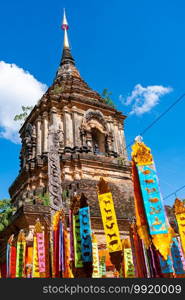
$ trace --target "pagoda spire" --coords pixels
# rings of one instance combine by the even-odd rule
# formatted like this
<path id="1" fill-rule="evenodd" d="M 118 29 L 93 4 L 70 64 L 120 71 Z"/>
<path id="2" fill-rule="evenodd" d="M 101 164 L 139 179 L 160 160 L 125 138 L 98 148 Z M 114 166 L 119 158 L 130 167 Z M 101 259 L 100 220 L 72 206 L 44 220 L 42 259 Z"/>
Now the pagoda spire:
<path id="1" fill-rule="evenodd" d="M 70 48 L 69 45 L 69 43 L 67 31 L 69 27 L 68 24 L 66 16 L 65 10 L 64 8 L 64 12 L 62 25 L 61 27 L 64 31 L 64 48 Z"/>
<path id="2" fill-rule="evenodd" d="M 70 51 L 69 41 L 68 38 L 68 34 L 67 32 L 69 28 L 68 22 L 67 21 L 65 9 L 64 10 L 63 19 L 61 27 L 63 31 L 64 29 L 64 35 L 63 52 L 61 62 L 60 64 L 61 66 L 65 64 L 72 64 L 74 65 L 75 63 Z"/>

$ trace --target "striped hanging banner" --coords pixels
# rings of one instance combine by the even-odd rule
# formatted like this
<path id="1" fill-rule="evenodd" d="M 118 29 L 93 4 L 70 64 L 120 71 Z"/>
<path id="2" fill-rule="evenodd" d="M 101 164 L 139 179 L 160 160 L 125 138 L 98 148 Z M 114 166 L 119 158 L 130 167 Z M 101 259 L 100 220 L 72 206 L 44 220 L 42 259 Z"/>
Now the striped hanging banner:
<path id="1" fill-rule="evenodd" d="M 80 268 L 83 267 L 82 254 L 81 242 L 80 231 L 80 223 L 79 214 L 75 215 L 73 215 L 73 231 L 74 247 L 75 265 L 76 268 Z"/>
<path id="2" fill-rule="evenodd" d="M 25 263 L 26 245 L 26 241 L 25 236 L 23 230 L 20 230 L 20 232 L 18 236 L 17 243 L 16 263 L 16 277 L 19 278 L 25 277 Z"/>
<path id="3" fill-rule="evenodd" d="M 90 214 L 89 206 L 78 209 L 80 210 L 79 211 L 80 229 L 81 246 L 82 254 L 82 258 L 83 262 L 92 262 L 92 239 L 91 235 L 92 235 L 91 231 Z"/>
<path id="4" fill-rule="evenodd" d="M 39 218 L 36 222 L 35 227 L 35 234 L 37 242 L 37 246 L 38 260 L 38 265 L 39 269 L 40 277 L 46 277 L 46 256 L 45 241 L 45 237 L 44 232 L 42 228 L 42 226 L 39 220 Z"/>
<path id="5" fill-rule="evenodd" d="M 99 260 L 98 245 L 97 240 L 94 234 L 92 234 L 92 249 L 93 265 L 93 271 L 92 278 L 100 278 L 100 273 Z"/>
<path id="6" fill-rule="evenodd" d="M 115 212 L 114 205 L 112 197 L 112 194 L 110 192 L 102 194 L 98 194 L 98 197 L 100 208 L 102 218 L 106 240 L 108 250 L 110 253 L 120 251 L 122 250 L 122 248 L 117 220 Z"/>

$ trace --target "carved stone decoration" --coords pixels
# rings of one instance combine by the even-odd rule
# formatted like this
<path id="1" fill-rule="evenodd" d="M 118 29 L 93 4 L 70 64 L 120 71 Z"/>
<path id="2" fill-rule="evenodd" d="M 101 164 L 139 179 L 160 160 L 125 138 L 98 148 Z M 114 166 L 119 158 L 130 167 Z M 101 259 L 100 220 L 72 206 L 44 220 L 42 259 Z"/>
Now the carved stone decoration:
<path id="1" fill-rule="evenodd" d="M 106 132 L 107 130 L 107 124 L 102 113 L 100 113 L 102 112 L 98 110 L 88 109 L 84 116 L 87 123 L 92 119 L 98 120 L 97 121 L 101 124 L 102 124 Z"/>
<path id="2" fill-rule="evenodd" d="M 60 139 L 59 130 L 58 130 L 52 125 L 50 129 L 49 130 L 49 136 L 48 140 L 49 142 L 48 163 L 48 186 L 50 198 L 50 205 L 54 210 L 58 210 L 63 208 L 62 197 L 61 176 L 60 162 L 59 151 L 59 143 Z"/>
<path id="3" fill-rule="evenodd" d="M 32 158 L 34 157 L 35 136 L 35 126 L 30 123 L 29 122 L 26 126 L 23 138 L 22 139 L 22 148 L 20 157 L 21 161 L 21 167 L 26 167 L 27 170 L 28 168 Z"/>

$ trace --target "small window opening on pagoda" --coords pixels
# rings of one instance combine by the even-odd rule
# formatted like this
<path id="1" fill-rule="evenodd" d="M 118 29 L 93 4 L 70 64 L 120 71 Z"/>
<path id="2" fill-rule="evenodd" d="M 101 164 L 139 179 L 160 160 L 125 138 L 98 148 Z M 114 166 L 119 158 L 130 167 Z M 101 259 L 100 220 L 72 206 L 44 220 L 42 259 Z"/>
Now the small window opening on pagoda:
<path id="1" fill-rule="evenodd" d="M 96 154 L 101 155 L 105 154 L 105 135 L 96 128 L 92 128 L 92 137 L 93 153 Z"/>

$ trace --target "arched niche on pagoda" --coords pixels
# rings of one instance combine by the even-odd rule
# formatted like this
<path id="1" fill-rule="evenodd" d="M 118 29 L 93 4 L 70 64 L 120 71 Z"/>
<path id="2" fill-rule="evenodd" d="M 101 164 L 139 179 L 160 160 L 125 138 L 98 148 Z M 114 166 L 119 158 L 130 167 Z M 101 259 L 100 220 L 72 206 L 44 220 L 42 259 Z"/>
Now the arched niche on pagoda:
<path id="1" fill-rule="evenodd" d="M 82 146 L 87 145 L 88 148 L 92 153 L 97 154 L 105 155 L 106 154 L 110 154 L 112 147 L 112 143 L 113 141 L 112 136 L 108 129 L 107 123 L 101 111 L 97 110 L 88 109 L 85 113 L 82 122 L 80 130 L 81 130 L 82 144 Z"/>

